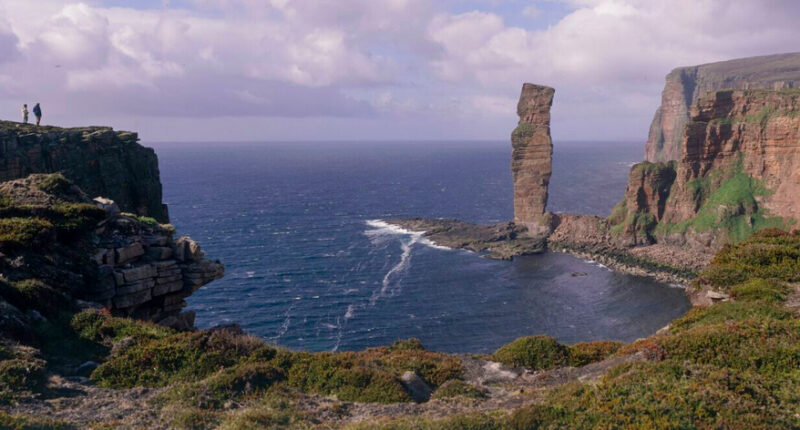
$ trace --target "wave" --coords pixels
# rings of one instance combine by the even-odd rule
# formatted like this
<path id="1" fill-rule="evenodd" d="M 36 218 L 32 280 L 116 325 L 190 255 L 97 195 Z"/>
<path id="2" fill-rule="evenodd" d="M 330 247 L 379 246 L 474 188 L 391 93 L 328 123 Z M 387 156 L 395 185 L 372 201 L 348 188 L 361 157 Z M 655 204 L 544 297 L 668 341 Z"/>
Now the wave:
<path id="1" fill-rule="evenodd" d="M 365 223 L 373 229 L 365 231 L 365 234 L 370 237 L 393 235 L 406 235 L 416 237 L 416 242 L 434 249 L 443 250 L 453 250 L 453 248 L 437 244 L 433 241 L 424 237 L 425 231 L 416 231 L 407 229 L 398 225 L 388 223 L 379 219 L 367 220 Z"/>

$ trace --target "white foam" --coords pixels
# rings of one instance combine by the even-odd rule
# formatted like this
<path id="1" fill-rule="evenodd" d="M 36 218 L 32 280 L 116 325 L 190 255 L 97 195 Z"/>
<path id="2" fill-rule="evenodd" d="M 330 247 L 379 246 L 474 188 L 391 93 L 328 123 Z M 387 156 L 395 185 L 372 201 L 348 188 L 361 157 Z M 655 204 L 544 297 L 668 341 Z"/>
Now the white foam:
<path id="1" fill-rule="evenodd" d="M 374 229 L 365 231 L 365 235 L 372 237 L 390 235 L 408 235 L 417 238 L 415 242 L 439 250 L 452 250 L 452 248 L 445 246 L 436 244 L 434 241 L 424 237 L 425 231 L 416 231 L 407 229 L 395 224 L 391 224 L 379 219 L 367 220 L 365 223 Z"/>
<path id="2" fill-rule="evenodd" d="M 354 315 L 355 310 L 355 306 L 351 304 L 352 305 L 348 305 L 346 312 L 344 316 L 344 319 L 347 320 L 351 319 Z"/>

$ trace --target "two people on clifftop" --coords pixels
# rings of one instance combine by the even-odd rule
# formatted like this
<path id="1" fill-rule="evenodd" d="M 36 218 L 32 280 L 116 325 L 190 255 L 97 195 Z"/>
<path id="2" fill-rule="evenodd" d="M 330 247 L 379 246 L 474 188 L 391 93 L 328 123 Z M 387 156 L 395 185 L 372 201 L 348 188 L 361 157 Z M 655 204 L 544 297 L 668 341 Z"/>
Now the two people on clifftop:
<path id="1" fill-rule="evenodd" d="M 33 112 L 36 118 L 36 125 L 39 126 L 41 121 L 42 113 L 41 108 L 38 102 L 33 108 Z M 22 110 L 23 124 L 28 124 L 28 109 L 27 104 L 24 104 Z"/>

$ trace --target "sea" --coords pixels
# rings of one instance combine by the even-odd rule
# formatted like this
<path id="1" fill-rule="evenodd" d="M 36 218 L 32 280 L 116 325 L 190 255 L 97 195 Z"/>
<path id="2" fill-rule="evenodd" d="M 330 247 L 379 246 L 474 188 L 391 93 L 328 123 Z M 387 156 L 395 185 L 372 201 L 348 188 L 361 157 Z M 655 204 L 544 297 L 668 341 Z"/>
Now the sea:
<path id="1" fill-rule="evenodd" d="M 409 217 L 454 218 L 479 223 L 496 223 L 513 218 L 509 142 L 480 142 L 382 142 L 148 143 L 158 154 L 165 199 L 175 228 L 200 242 L 208 257 L 221 260 L 226 266 L 225 277 L 198 290 L 187 300 L 200 328 L 236 323 L 248 332 L 287 348 L 314 351 L 345 351 L 390 344 L 399 339 L 418 338 L 428 349 L 456 353 L 488 353 L 520 336 L 547 334 L 566 344 L 603 339 L 630 341 L 652 334 L 690 308 L 682 288 L 642 277 L 616 273 L 600 264 L 561 253 L 519 257 L 511 261 L 493 260 L 472 252 L 443 248 L 417 233 L 385 223 L 387 219 Z M 641 142 L 555 142 L 548 210 L 559 212 L 606 215 L 623 196 L 630 166 L 643 158 Z"/>

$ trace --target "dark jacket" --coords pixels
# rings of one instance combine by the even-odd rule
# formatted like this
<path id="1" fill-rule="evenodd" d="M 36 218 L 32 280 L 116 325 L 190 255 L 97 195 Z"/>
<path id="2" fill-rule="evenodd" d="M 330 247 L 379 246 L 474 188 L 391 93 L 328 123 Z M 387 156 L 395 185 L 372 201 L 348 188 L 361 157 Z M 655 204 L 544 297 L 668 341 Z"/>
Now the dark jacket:
<path id="1" fill-rule="evenodd" d="M 34 106 L 33 111 L 34 115 L 38 117 L 40 117 L 42 114 L 39 104 L 38 104 Z"/>

